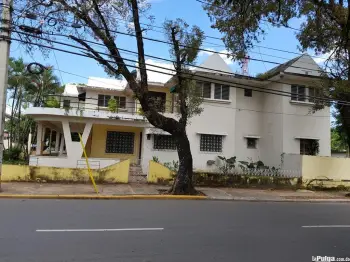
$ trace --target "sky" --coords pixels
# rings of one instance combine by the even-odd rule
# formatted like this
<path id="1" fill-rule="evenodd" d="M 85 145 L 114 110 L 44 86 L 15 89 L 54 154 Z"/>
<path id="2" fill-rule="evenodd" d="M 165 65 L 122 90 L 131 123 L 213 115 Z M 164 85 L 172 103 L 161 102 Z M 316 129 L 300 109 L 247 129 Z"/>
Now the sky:
<path id="1" fill-rule="evenodd" d="M 80 57 L 56 51 L 50 53 L 48 57 L 44 57 L 40 52 L 36 52 L 31 56 L 25 53 L 24 49 L 17 42 L 13 41 L 11 47 L 11 51 L 10 55 L 13 57 L 23 57 L 26 62 L 39 62 L 45 65 L 51 65 L 54 69 L 58 69 L 65 72 L 55 71 L 62 83 L 86 83 L 89 76 L 100 77 L 108 77 L 103 69 L 93 60 L 88 58 Z M 211 28 L 211 23 L 209 18 L 206 13 L 202 8 L 202 4 L 194 0 L 149 0 L 152 5 L 149 14 L 154 15 L 155 19 L 154 24 L 160 27 L 166 19 L 171 19 L 182 18 L 190 25 L 196 25 L 200 27 L 207 36 L 221 37 L 220 33 L 216 30 Z M 249 55 L 253 58 L 281 63 L 283 63 L 293 58 L 298 55 L 271 50 L 264 48 L 265 47 L 287 50 L 292 52 L 301 53 L 298 49 L 298 42 L 295 35 L 297 31 L 285 27 L 277 28 L 273 27 L 269 24 L 265 25 L 267 32 L 266 36 L 258 43 L 259 47 L 255 47 Z M 169 47 L 165 44 L 145 41 L 145 53 L 150 55 L 157 56 L 169 59 Z M 255 61 L 250 60 L 248 66 L 249 75 L 254 76 L 259 73 L 264 72 L 277 65 L 272 63 Z M 125 36 L 118 36 L 117 41 L 119 47 L 131 50 L 136 51 L 135 37 Z M 205 39 L 202 48 L 216 51 L 225 52 L 225 47 L 221 40 L 211 39 Z M 233 72 L 242 73 L 242 69 L 237 62 L 233 62 L 223 55 L 223 57 L 233 70 Z M 154 38 L 165 40 L 164 34 L 159 32 L 147 31 L 147 36 Z M 197 64 L 201 64 L 211 53 L 201 51 L 197 60 Z M 301 22 L 300 20 L 294 20 L 288 25 L 298 28 Z M 137 60 L 135 56 L 123 54 L 126 58 Z M 318 58 L 316 62 L 322 62 Z M 63 49 L 67 47 L 58 46 Z M 156 61 L 148 60 L 151 63 Z M 153 29 L 160 30 L 158 27 Z M 145 19 L 143 22 L 148 23 Z"/>

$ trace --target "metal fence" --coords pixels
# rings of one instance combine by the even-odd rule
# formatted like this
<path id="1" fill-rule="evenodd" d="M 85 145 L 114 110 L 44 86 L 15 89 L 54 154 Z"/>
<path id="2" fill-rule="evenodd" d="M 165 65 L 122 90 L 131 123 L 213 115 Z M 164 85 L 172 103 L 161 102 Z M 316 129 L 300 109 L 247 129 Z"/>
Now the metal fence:
<path id="1" fill-rule="evenodd" d="M 253 176 L 259 176 L 276 177 L 293 178 L 297 178 L 301 177 L 301 170 L 294 170 L 274 169 L 265 169 L 261 168 L 253 169 L 248 169 L 235 168 L 233 171 L 229 172 L 229 175 Z"/>

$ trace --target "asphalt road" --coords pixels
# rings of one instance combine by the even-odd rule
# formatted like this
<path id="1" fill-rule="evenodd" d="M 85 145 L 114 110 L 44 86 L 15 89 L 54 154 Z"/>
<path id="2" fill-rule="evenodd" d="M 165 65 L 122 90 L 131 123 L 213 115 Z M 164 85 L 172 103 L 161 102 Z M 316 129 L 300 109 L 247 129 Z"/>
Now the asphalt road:
<path id="1" fill-rule="evenodd" d="M 69 200 L 4 200 L 0 201 L 0 262 L 32 262 L 80 262 L 84 261 L 119 262 L 131 262 L 228 261 L 300 262 L 305 261 L 312 261 L 312 256 L 323 256 L 350 257 L 350 227 L 305 228 L 301 226 L 330 225 L 350 225 L 350 204 L 275 203 L 202 201 L 136 200 L 83 201 Z M 115 230 L 123 229 L 128 231 L 97 231 L 102 229 Z M 36 230 L 63 230 L 58 232 L 50 231 L 40 232 Z M 65 230 L 81 230 L 71 232 Z"/>

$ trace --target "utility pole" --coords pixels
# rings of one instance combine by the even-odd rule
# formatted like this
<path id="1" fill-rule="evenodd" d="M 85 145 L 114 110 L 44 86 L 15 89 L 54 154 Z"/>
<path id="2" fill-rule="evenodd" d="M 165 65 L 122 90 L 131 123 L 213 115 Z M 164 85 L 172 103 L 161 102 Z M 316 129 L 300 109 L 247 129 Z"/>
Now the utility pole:
<path id="1" fill-rule="evenodd" d="M 0 23 L 1 23 L 0 30 L 0 117 L 1 115 L 0 124 L 0 180 L 1 182 L 2 167 L 3 158 L 4 142 L 4 130 L 6 107 L 6 99 L 8 80 L 8 66 L 10 46 L 10 32 L 11 16 L 12 0 L 2 0 L 2 11 Z M 1 183 L 0 184 L 0 192 L 1 190 Z"/>

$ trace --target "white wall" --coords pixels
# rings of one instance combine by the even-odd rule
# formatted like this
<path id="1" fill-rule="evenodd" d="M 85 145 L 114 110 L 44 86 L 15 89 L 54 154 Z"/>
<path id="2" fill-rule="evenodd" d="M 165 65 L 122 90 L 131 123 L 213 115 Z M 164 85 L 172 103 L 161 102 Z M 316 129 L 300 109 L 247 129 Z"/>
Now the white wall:
<path id="1" fill-rule="evenodd" d="M 67 157 L 61 157 L 41 156 L 30 156 L 29 163 L 30 166 L 45 166 L 49 167 L 68 168 L 87 168 L 86 162 L 85 158 L 74 159 Z M 89 164 L 91 169 L 95 169 L 104 168 L 111 165 L 118 163 L 121 160 L 113 159 L 105 159 L 93 158 L 89 158 Z"/>
<path id="2" fill-rule="evenodd" d="M 300 137 L 320 139 L 319 142 L 319 156 L 330 156 L 331 152 L 330 143 L 330 109 L 327 107 L 312 114 L 312 104 L 308 103 L 299 103 L 291 102 L 291 97 L 282 97 L 283 101 L 283 152 L 285 153 L 300 154 L 300 140 L 295 137 Z M 283 86 L 283 91 L 291 92 L 291 85 L 285 84 Z"/>
<path id="3" fill-rule="evenodd" d="M 263 96 L 263 122 L 262 135 L 260 143 L 262 149 L 260 157 L 261 161 L 263 161 L 265 165 L 278 167 L 280 164 L 280 155 L 282 154 L 283 144 L 283 126 L 282 101 L 282 96 L 265 93 Z M 281 90 L 281 84 L 277 83 L 272 83 L 266 87 L 275 90 Z"/>
<path id="4" fill-rule="evenodd" d="M 320 74 L 320 70 L 321 70 L 315 62 L 310 56 L 306 55 L 305 55 L 301 57 L 294 63 L 290 67 L 285 70 L 285 72 L 299 74 L 306 74 L 314 76 L 319 76 Z"/>
<path id="5" fill-rule="evenodd" d="M 203 102 L 202 106 L 204 110 L 201 115 L 191 118 L 187 128 L 187 132 L 191 147 L 193 159 L 194 168 L 201 170 L 213 169 L 216 166 L 207 166 L 207 160 L 217 160 L 218 155 L 228 157 L 235 156 L 235 121 L 236 109 L 235 111 L 236 103 L 235 97 L 236 95 L 236 88 L 230 88 L 230 101 L 219 101 L 207 100 Z M 143 157 L 142 166 L 144 171 L 147 170 L 149 160 L 151 160 L 153 156 L 157 156 L 161 162 L 170 162 L 178 160 L 178 156 L 176 151 L 161 151 L 153 150 L 153 136 L 151 140 L 147 140 L 145 134 L 143 140 Z M 209 134 L 225 134 L 223 137 L 223 148 L 222 152 L 200 152 L 200 133 Z"/>
<path id="6" fill-rule="evenodd" d="M 263 93 L 254 91 L 253 90 L 252 97 L 244 97 L 244 89 L 236 89 L 236 107 L 235 130 L 236 128 L 235 137 L 235 143 L 237 160 L 241 161 L 245 161 L 249 160 L 256 161 L 260 160 L 260 156 L 263 149 L 261 143 L 261 139 L 257 139 L 257 148 L 253 149 L 247 148 L 247 140 L 246 136 L 258 136 L 262 137 L 263 117 L 262 111 L 263 107 Z"/>

